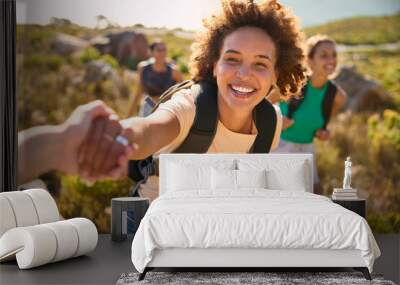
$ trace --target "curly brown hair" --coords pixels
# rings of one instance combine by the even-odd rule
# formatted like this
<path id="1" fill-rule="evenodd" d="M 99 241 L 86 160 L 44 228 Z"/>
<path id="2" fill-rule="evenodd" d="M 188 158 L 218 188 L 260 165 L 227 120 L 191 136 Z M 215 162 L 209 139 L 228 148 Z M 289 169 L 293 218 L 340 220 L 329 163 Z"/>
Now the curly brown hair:
<path id="1" fill-rule="evenodd" d="M 192 47 L 193 51 L 190 61 L 191 74 L 194 81 L 204 80 L 213 78 L 213 65 L 219 58 L 223 42 L 227 35 L 240 28 L 246 26 L 261 28 L 270 36 L 275 45 L 277 53 L 277 59 L 275 68 L 278 73 L 277 84 L 282 96 L 298 93 L 305 79 L 304 56 L 302 45 L 303 35 L 300 31 L 296 18 L 291 13 L 275 0 L 268 1 L 258 4 L 251 0 L 242 1 L 234 0 L 222 0 L 222 13 L 215 15 L 204 21 L 205 31 L 199 35 Z"/>

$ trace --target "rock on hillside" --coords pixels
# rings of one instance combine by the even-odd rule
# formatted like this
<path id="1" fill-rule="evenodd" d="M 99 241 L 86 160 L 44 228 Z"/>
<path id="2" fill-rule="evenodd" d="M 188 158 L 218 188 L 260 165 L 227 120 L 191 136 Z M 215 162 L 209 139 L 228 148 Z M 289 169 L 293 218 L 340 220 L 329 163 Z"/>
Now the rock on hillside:
<path id="1" fill-rule="evenodd" d="M 114 57 L 120 62 L 124 62 L 130 59 L 134 59 L 136 62 L 147 59 L 149 57 L 148 50 L 148 42 L 146 37 L 143 33 L 139 33 L 135 31 L 131 30 L 124 30 L 122 31 L 114 31 L 101 36 L 96 37 L 91 40 L 92 45 L 98 49 L 101 53 L 105 53 L 110 54 Z"/>
<path id="2" fill-rule="evenodd" d="M 77 37 L 66 34 L 60 33 L 58 33 L 53 40 L 51 44 L 52 48 L 57 54 L 64 55 L 72 54 L 72 53 L 83 50 L 84 49 L 90 45 L 90 43 L 89 42 Z"/>
<path id="3" fill-rule="evenodd" d="M 118 76 L 115 70 L 107 63 L 101 60 L 96 60 L 90 62 L 86 64 L 85 71 L 85 81 L 88 82 L 98 82 L 104 80 L 110 80 L 119 81 L 119 80 Z"/>
<path id="4" fill-rule="evenodd" d="M 368 111 L 374 111 L 385 108 L 393 104 L 393 99 L 384 89 L 379 83 L 366 77 L 359 73 L 357 71 L 355 66 L 342 66 L 339 71 L 338 74 L 334 80 L 338 85 L 342 87 L 347 94 L 348 100 L 345 109 L 355 112 Z"/>

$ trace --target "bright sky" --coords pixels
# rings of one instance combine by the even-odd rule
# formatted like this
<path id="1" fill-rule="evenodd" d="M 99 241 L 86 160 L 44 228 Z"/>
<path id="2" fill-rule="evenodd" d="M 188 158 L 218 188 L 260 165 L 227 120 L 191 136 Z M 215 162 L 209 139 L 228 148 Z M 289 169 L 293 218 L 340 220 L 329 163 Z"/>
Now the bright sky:
<path id="1" fill-rule="evenodd" d="M 44 24 L 48 23 L 51 17 L 66 18 L 81 25 L 92 27 L 96 26 L 96 15 L 103 15 L 122 26 L 133 25 L 139 23 L 149 27 L 163 27 L 174 28 L 179 27 L 191 30 L 199 29 L 202 25 L 201 19 L 214 13 L 220 9 L 220 0 L 214 0 L 17 0 L 17 18 L 19 23 L 37 23 Z M 280 0 L 282 4 L 289 6 L 300 19 L 303 26 L 314 25 L 337 19 L 362 15 L 377 15 L 392 14 L 400 11 L 400 0 L 294 0 Z"/>

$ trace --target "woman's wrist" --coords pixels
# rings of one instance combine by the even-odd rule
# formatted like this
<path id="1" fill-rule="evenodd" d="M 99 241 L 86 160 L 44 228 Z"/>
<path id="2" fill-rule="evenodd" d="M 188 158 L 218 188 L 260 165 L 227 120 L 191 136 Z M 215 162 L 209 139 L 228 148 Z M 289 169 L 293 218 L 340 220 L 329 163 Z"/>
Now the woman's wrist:
<path id="1" fill-rule="evenodd" d="M 64 165 L 64 161 L 67 154 L 63 146 L 65 139 L 63 135 L 63 130 L 58 126 L 39 126 L 23 131 L 18 134 L 18 151 L 19 155 L 18 164 L 18 175 L 19 183 L 24 183 L 34 178 L 43 173 L 53 170 L 61 170 L 60 167 Z"/>
<path id="2" fill-rule="evenodd" d="M 59 124 L 61 125 L 51 126 L 50 133 L 47 134 L 48 138 L 51 142 L 47 154 L 49 156 L 50 166 L 51 170 L 56 170 L 66 172 L 66 167 L 67 167 L 66 163 L 67 158 L 73 156 L 70 144 L 67 129 L 64 124 Z"/>

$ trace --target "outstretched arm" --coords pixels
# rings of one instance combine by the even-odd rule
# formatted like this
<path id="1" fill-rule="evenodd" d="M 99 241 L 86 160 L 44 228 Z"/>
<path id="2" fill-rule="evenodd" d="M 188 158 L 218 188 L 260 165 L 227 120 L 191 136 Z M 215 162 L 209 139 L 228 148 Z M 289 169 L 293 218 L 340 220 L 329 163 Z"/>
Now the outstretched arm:
<path id="1" fill-rule="evenodd" d="M 175 68 L 173 70 L 173 78 L 176 83 L 182 82 L 183 81 L 183 77 L 180 71 Z"/>
<path id="2" fill-rule="evenodd" d="M 59 170 L 68 173 L 74 174 L 78 172 L 78 147 L 83 141 L 94 119 L 98 117 L 107 117 L 113 114 L 113 111 L 109 108 L 101 101 L 98 100 L 78 107 L 63 124 L 52 126 L 40 126 L 31 128 L 18 133 L 18 182 L 21 184 L 33 179 L 41 174 L 51 170 Z"/>
<path id="3" fill-rule="evenodd" d="M 100 128 L 100 133 L 103 133 L 101 124 L 94 124 L 84 145 L 88 145 L 84 152 L 85 156 L 83 161 L 80 165 L 80 173 L 82 173 L 82 177 L 90 181 L 107 178 L 116 179 L 126 176 L 128 168 L 127 165 L 129 159 L 138 160 L 146 158 L 174 140 L 178 136 L 180 129 L 178 118 L 173 113 L 163 110 L 158 110 L 147 117 L 134 117 L 120 121 L 122 126 L 122 130 L 119 136 L 127 140 L 127 151 L 124 153 L 117 149 L 122 147 L 119 143 L 115 143 L 107 150 L 99 148 L 99 143 L 90 143 Z M 97 169 L 93 164 L 96 160 L 102 162 Z M 88 156 L 92 153 L 92 157 Z M 103 137 L 100 141 L 105 139 Z"/>
<path id="4" fill-rule="evenodd" d="M 347 100 L 347 96 L 344 90 L 338 86 L 336 96 L 335 96 L 332 108 L 332 116 L 335 116 L 338 112 L 345 104 Z"/>
<path id="5" fill-rule="evenodd" d="M 174 114 L 165 110 L 158 110 L 145 118 L 137 117 L 121 121 L 121 123 L 124 128 L 122 135 L 128 139 L 132 147 L 132 151 L 130 157 L 132 159 L 143 159 L 156 152 L 164 146 L 170 143 L 178 136 L 180 129 L 179 120 Z"/>

